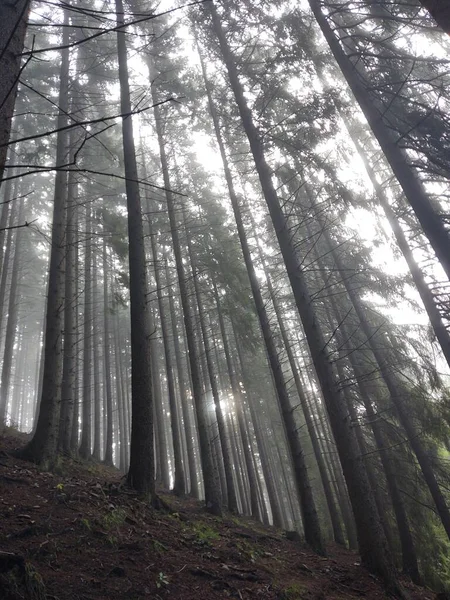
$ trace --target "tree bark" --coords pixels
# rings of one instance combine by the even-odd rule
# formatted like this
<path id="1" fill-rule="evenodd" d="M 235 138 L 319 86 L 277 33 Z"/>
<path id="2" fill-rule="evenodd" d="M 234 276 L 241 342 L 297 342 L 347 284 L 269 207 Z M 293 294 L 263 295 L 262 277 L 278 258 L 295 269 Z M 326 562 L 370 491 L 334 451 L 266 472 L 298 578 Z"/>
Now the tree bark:
<path id="1" fill-rule="evenodd" d="M 276 233 L 308 344 L 326 405 L 347 484 L 357 525 L 359 546 L 363 564 L 373 572 L 379 574 L 384 580 L 388 588 L 397 593 L 402 594 L 394 569 L 393 564 L 377 514 L 366 473 L 358 450 L 356 438 L 343 408 L 344 404 L 339 384 L 330 359 L 324 337 L 317 320 L 295 248 L 272 181 L 270 169 L 265 159 L 263 142 L 254 124 L 251 112 L 247 105 L 234 60 L 228 45 L 214 5 L 208 5 L 225 64 L 244 128 L 246 132 L 263 192 Z"/>
<path id="2" fill-rule="evenodd" d="M 65 234 L 65 211 L 67 188 L 67 172 L 57 171 L 55 178 L 54 200 L 47 302 L 45 327 L 42 393 L 37 421 L 33 437 L 22 453 L 23 457 L 28 458 L 44 467 L 49 467 L 54 460 L 56 453 L 59 424 L 63 359 L 62 346 L 62 337 L 64 309 L 64 278 L 66 241 Z M 63 51 L 60 72 L 60 85 L 58 102 L 59 110 L 56 128 L 60 129 L 66 125 L 69 105 L 68 98 L 69 68 L 69 51 L 66 47 Z M 67 160 L 67 137 L 65 132 L 59 131 L 57 136 L 56 165 L 64 165 Z M 67 46 L 69 39 L 69 25 L 68 11 L 64 10 L 63 46 Z"/>
<path id="3" fill-rule="evenodd" d="M 83 333 L 84 343 L 83 347 L 82 404 L 82 426 L 81 441 L 79 451 L 80 456 L 86 460 L 91 457 L 92 419 L 92 345 L 93 341 L 92 328 L 92 277 L 91 273 L 92 261 L 92 225 L 91 208 L 88 203 L 85 208 L 86 212 L 85 229 L 85 236 L 86 236 L 84 261 L 85 266 L 84 273 L 84 296 Z"/>
<path id="4" fill-rule="evenodd" d="M 192 383 L 192 390 L 197 417 L 200 454 L 205 492 L 205 501 L 207 509 L 214 514 L 220 515 L 222 510 L 220 492 L 213 464 L 208 430 L 209 430 L 207 413 L 201 387 L 201 380 L 199 370 L 199 359 L 195 343 L 192 313 L 189 303 L 189 298 L 186 284 L 185 275 L 174 205 L 174 201 L 172 192 L 164 141 L 160 110 L 156 103 L 156 93 L 152 85 L 152 100 L 155 105 L 154 110 L 156 130 L 157 132 L 164 183 L 173 245 L 182 305 Z M 153 80 L 151 73 L 151 67 L 149 63 L 150 75 L 150 80 Z"/>
<path id="5" fill-rule="evenodd" d="M 104 336 L 103 343 L 105 383 L 104 394 L 107 415 L 105 438 L 105 453 L 104 462 L 108 465 L 113 466 L 113 402 L 111 380 L 111 355 L 110 326 L 110 310 L 109 295 L 108 276 L 109 272 L 106 233 L 103 229 L 102 261 L 103 265 L 103 314 Z M 117 387 L 120 384 L 116 382 Z M 121 434 L 123 433 L 121 427 Z"/>
<path id="6" fill-rule="evenodd" d="M 151 245 L 159 312 L 161 330 L 164 349 L 169 405 L 174 454 L 174 485 L 173 490 L 176 495 L 184 495 L 186 491 L 185 486 L 185 476 L 183 466 L 181 440 L 181 435 L 178 418 L 178 409 L 175 388 L 173 364 L 172 351 L 170 345 L 166 308 L 162 291 L 162 283 L 159 263 L 158 258 L 156 234 L 154 230 L 150 216 L 150 203 L 147 198 L 147 210 L 149 214 L 149 232 Z"/>
<path id="7" fill-rule="evenodd" d="M 303 450 L 299 438 L 296 424 L 293 418 L 292 409 L 269 320 L 248 245 L 247 238 L 237 197 L 227 159 L 220 131 L 218 119 L 205 70 L 203 66 L 205 85 L 208 97 L 210 111 L 222 160 L 223 167 L 233 211 L 237 226 L 238 234 L 262 332 L 267 350 L 270 366 L 273 374 L 282 415 L 291 452 L 296 479 L 297 490 L 302 508 L 303 521 L 306 541 L 320 554 L 325 552 L 317 513 L 311 488 Z M 216 33 L 220 41 L 222 53 L 227 66 L 232 64 L 234 69 L 234 62 L 220 26 L 219 18 L 213 6 L 211 12 Z M 241 90 L 237 75 L 232 82 L 233 88 L 237 85 Z"/>
<path id="8" fill-rule="evenodd" d="M 196 443 L 196 435 L 195 426 L 192 422 L 192 418 L 189 411 L 188 400 L 186 393 L 186 387 L 185 374 L 181 352 L 179 338 L 179 333 L 177 327 L 177 316 L 170 284 L 170 276 L 167 258 L 165 255 L 164 260 L 166 285 L 168 290 L 169 306 L 176 364 L 178 376 L 178 386 L 180 397 L 181 408 L 186 436 L 186 445 L 189 473 L 190 492 L 195 498 L 200 499 L 199 482 L 197 472 L 194 447 L 194 443 Z"/>
<path id="9" fill-rule="evenodd" d="M 75 272 L 76 250 L 75 245 L 76 241 L 75 228 L 77 221 L 77 194 L 78 186 L 73 172 L 69 172 L 68 179 L 68 192 L 66 216 L 66 254 L 65 277 L 64 332 L 64 346 L 60 420 L 59 427 L 59 450 L 70 454 L 71 448 L 72 424 L 74 416 L 76 370 L 77 369 L 76 360 L 77 344 L 76 317 L 78 302 L 75 292 Z"/>
<path id="10" fill-rule="evenodd" d="M 155 493 L 154 474 L 153 413 L 152 381 L 150 347 L 151 326 L 149 311 L 147 304 L 147 274 L 142 215 L 133 131 L 132 117 L 122 117 L 123 150 L 125 170 L 128 222 L 129 273 L 130 279 L 131 354 L 132 418 L 130 456 L 130 465 L 127 478 L 129 486 L 148 497 Z M 130 96 L 125 31 L 122 29 L 117 32 L 121 110 L 124 115 L 132 112 Z M 124 12 L 122 0 L 116 0 L 117 26 L 124 25 Z"/>
<path id="11" fill-rule="evenodd" d="M 18 306 L 19 302 L 18 293 L 18 283 L 21 266 L 21 258 L 23 243 L 22 239 L 23 233 L 23 229 L 17 229 L 16 234 L 14 248 L 15 246 L 9 297 L 8 313 L 3 360 L 1 375 L 0 392 L 0 428 L 6 421 L 8 399 L 8 394 L 10 390 L 10 385 L 12 368 L 13 350 L 16 334 L 18 318 Z M 20 201 L 18 220 L 19 224 L 23 218 L 23 197 Z"/>
<path id="12" fill-rule="evenodd" d="M 3 176 L 11 127 L 11 122 L 13 117 L 17 86 L 19 81 L 21 66 L 21 54 L 23 50 L 27 24 L 30 0 L 17 0 L 13 2 L 4 1 L 0 3 L 0 21 L 1 25 L 0 40 L 0 187 Z"/>

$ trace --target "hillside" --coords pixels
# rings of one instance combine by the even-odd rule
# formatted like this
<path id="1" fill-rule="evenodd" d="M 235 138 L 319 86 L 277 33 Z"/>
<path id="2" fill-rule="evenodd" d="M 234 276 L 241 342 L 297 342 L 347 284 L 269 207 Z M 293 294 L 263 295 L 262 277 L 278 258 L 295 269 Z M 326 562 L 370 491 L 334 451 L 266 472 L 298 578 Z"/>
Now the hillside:
<path id="1" fill-rule="evenodd" d="M 373 600 L 387 597 L 380 584 L 360 566 L 356 555 L 335 546 L 329 548 L 328 558 L 318 557 L 299 542 L 289 541 L 283 533 L 250 520 L 227 516 L 221 520 L 206 514 L 198 503 L 190 499 L 178 499 L 168 493 L 160 494 L 172 511 L 155 511 L 122 486 L 121 474 L 113 469 L 63 460 L 58 473 L 41 472 L 36 466 L 14 458 L 11 452 L 25 441 L 23 437 L 11 432 L 0 439 L 0 599 L 5 600 L 40 596 L 28 596 L 9 568 L 16 559 L 4 553 L 15 553 L 26 561 L 29 580 L 39 583 L 41 576 L 49 600 L 151 599 L 206 600 L 229 598 L 272 600 L 346 600 L 364 598 Z M 432 592 L 417 588 L 405 582 L 412 600 L 430 600 L 436 597 Z"/>

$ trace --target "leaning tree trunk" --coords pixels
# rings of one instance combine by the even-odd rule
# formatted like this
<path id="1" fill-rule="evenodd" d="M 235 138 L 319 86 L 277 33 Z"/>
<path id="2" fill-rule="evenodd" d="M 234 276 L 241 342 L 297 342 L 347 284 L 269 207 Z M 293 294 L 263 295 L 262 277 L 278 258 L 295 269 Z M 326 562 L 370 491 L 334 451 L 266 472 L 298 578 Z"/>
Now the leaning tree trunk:
<path id="1" fill-rule="evenodd" d="M 146 495 L 153 495 L 155 490 L 154 477 L 153 417 L 152 377 L 150 355 L 150 337 L 151 333 L 149 309 L 147 303 L 147 271 L 141 206 L 133 131 L 125 33 L 124 29 L 118 29 L 117 38 L 121 108 L 121 114 L 131 115 L 122 119 L 123 150 L 125 167 L 128 225 L 129 271 L 130 283 L 131 353 L 132 417 L 130 459 L 130 465 L 127 478 L 128 484 L 137 491 Z M 124 26 L 124 12 L 122 0 L 116 0 L 117 26 Z"/>
<path id="2" fill-rule="evenodd" d="M 304 453 L 300 441 L 297 429 L 297 425 L 293 417 L 292 409 L 272 331 L 249 248 L 240 208 L 220 131 L 219 121 L 206 75 L 206 71 L 203 64 L 203 73 L 209 104 L 210 111 L 222 160 L 224 172 L 235 219 L 242 251 L 262 332 L 267 350 L 270 365 L 273 375 L 294 467 L 297 490 L 302 508 L 303 522 L 306 540 L 317 552 L 324 553 L 324 547 L 317 513 L 308 474 Z M 217 15 L 213 12 L 215 23 L 219 23 Z"/>
<path id="3" fill-rule="evenodd" d="M 357 71 L 342 48 L 321 8 L 319 0 L 309 0 L 310 7 L 337 63 L 360 107 L 387 160 L 419 222 L 445 272 L 450 280 L 450 235 L 444 224 L 444 222 L 435 211 L 422 183 L 408 162 L 407 155 L 383 121 L 383 114 L 372 102 Z"/>
<path id="4" fill-rule="evenodd" d="M 412 419 L 404 403 L 402 396 L 407 393 L 392 373 L 389 367 L 389 360 L 381 346 L 374 335 L 374 330 L 368 323 L 363 304 L 357 291 L 351 286 L 341 259 L 338 252 L 334 249 L 333 243 L 325 227 L 323 227 L 323 234 L 334 260 L 337 269 L 345 286 L 349 298 L 354 308 L 364 334 L 367 340 L 367 344 L 374 356 L 384 382 L 388 390 L 392 403 L 396 410 L 400 422 L 404 429 L 421 468 L 426 483 L 434 500 L 436 508 L 447 535 L 450 540 L 450 512 L 444 495 L 441 490 L 434 473 L 429 456 L 424 448 Z"/>
<path id="5" fill-rule="evenodd" d="M 263 192 L 276 233 L 308 344 L 326 405 L 347 484 L 357 527 L 360 552 L 363 564 L 373 572 L 381 575 L 388 587 L 402 594 L 394 569 L 392 559 L 388 550 L 385 537 L 379 520 L 364 466 L 351 425 L 346 416 L 342 394 L 327 348 L 325 340 L 316 316 L 294 244 L 273 183 L 270 169 L 265 159 L 263 142 L 255 125 L 244 95 L 244 91 L 239 79 L 235 63 L 221 26 L 220 20 L 214 5 L 208 5 L 231 85 L 239 110 L 243 126 L 248 138 Z"/>

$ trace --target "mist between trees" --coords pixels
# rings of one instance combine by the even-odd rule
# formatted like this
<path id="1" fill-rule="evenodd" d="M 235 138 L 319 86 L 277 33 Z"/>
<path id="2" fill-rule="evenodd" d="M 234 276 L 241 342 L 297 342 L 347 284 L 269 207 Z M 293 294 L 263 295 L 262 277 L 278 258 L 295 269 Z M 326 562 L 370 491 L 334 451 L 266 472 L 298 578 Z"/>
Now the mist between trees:
<path id="1" fill-rule="evenodd" d="M 331 541 L 358 552 L 365 567 L 383 579 L 389 591 L 405 596 L 396 574 L 401 570 L 416 583 L 444 590 L 450 585 L 449 306 L 450 244 L 448 223 L 450 158 L 449 39 L 418 0 L 404 2 L 317 0 L 160 2 L 154 6 L 141 0 L 51 2 L 18 0 L 0 5 L 0 342 L 1 346 L 0 423 L 32 434 L 20 456 L 52 469 L 59 453 L 104 462 L 127 473 L 127 484 L 157 505 L 159 486 L 204 500 L 206 510 L 218 515 L 227 510 L 295 531 L 320 555 Z M 446 30 L 446 15 L 432 13 Z"/>

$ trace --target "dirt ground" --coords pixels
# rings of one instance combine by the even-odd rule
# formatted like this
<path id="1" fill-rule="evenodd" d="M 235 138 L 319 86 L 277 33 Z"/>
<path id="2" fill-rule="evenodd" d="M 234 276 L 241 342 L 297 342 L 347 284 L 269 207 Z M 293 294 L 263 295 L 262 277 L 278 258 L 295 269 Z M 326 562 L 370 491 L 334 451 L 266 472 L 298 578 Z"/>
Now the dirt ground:
<path id="1" fill-rule="evenodd" d="M 14 458 L 12 453 L 26 438 L 11 433 L 0 438 L 0 552 L 20 555 L 41 576 L 49 600 L 137 600 L 144 599 L 209 600 L 229 598 L 244 600 L 339 600 L 388 598 L 380 582 L 360 566 L 358 556 L 337 546 L 329 546 L 327 558 L 317 556 L 300 543 L 287 540 L 283 533 L 251 520 L 227 516 L 222 519 L 207 515 L 197 501 L 179 498 L 161 491 L 161 497 L 171 508 L 171 512 L 156 511 L 124 487 L 120 472 L 103 466 L 63 460 L 58 473 L 41 472 L 35 465 Z M 13 592 L 4 573 L 0 579 L 0 600 L 12 600 L 28 597 L 19 585 Z M 413 586 L 405 580 L 404 585 L 412 600 L 430 600 L 436 597 L 431 591 Z"/>

